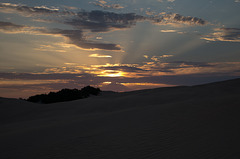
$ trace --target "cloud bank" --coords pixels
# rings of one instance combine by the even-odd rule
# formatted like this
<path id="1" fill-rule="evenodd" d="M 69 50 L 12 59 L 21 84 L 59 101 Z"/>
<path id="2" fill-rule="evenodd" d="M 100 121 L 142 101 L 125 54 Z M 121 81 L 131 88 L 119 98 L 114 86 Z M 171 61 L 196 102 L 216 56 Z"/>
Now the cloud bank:
<path id="1" fill-rule="evenodd" d="M 1 12 L 10 13 L 16 13 L 16 12 L 24 16 L 30 17 L 31 16 L 37 16 L 42 15 L 46 16 L 53 15 L 59 15 L 57 16 L 64 15 L 75 15 L 75 13 L 70 11 L 61 11 L 57 8 L 49 8 L 45 6 L 39 6 L 31 7 L 23 5 L 18 4 L 4 3 L 0 3 L 0 6 Z"/>
<path id="2" fill-rule="evenodd" d="M 212 82 L 215 81 L 239 77 L 240 75 L 240 62 L 225 62 L 213 63 L 197 62 L 185 61 L 161 62 L 156 61 L 143 64 L 113 64 L 99 65 L 85 66 L 68 64 L 62 67 L 47 68 L 44 72 L 34 73 L 0 73 L 1 80 L 0 85 L 1 91 L 8 90 L 7 92 L 12 91 L 16 93 L 28 96 L 33 95 L 37 93 L 41 93 L 58 90 L 64 88 L 79 88 L 88 85 L 105 88 L 109 84 L 119 84 L 136 89 L 174 85 L 188 85 Z M 118 90 L 111 85 L 109 85 L 107 90 Z M 5 93 L 0 91 L 0 95 Z M 18 95 L 13 97 L 19 97 Z"/>
<path id="3" fill-rule="evenodd" d="M 16 34 L 19 33 L 32 34 L 41 35 L 56 36 L 56 35 L 60 36 L 65 37 L 68 39 L 68 43 L 73 44 L 78 47 L 83 49 L 94 50 L 105 50 L 120 51 L 121 49 L 121 47 L 120 46 L 116 44 L 106 43 L 100 43 L 93 41 L 88 40 L 84 37 L 83 32 L 84 31 L 78 30 L 71 30 L 53 29 L 41 28 L 24 26 L 22 25 L 18 25 L 13 23 L 7 22 L 0 22 L 0 31 L 4 33 L 12 33 Z"/>
<path id="4" fill-rule="evenodd" d="M 82 49 L 93 50 L 119 51 L 123 51 L 121 46 L 117 44 L 112 43 L 98 42 L 103 39 L 98 39 L 98 41 L 91 40 L 87 39 L 87 34 L 109 32 L 117 30 L 127 29 L 135 26 L 139 22 L 148 21 L 153 24 L 162 25 L 174 25 L 178 24 L 191 25 L 205 25 L 208 23 L 206 21 L 200 18 L 188 16 L 184 16 L 175 13 L 171 14 L 167 14 L 155 16 L 146 16 L 138 15 L 134 13 L 118 13 L 103 11 L 96 10 L 90 11 L 84 11 L 82 10 L 78 12 L 69 11 L 65 9 L 62 10 L 58 8 L 43 6 L 36 6 L 32 7 L 18 4 L 4 3 L 0 3 L 0 12 L 9 13 L 16 13 L 27 17 L 34 18 L 33 21 L 53 23 L 57 23 L 66 24 L 72 27 L 74 29 L 47 28 L 42 28 L 34 26 L 28 26 L 20 25 L 9 22 L 0 22 L 1 32 L 8 33 L 17 33 L 40 34 L 54 36 L 58 35 L 66 38 L 68 43 L 76 46 Z M 97 3 L 107 6 L 107 2 L 102 0 L 98 0 Z M 173 32 L 173 30 L 167 30 L 164 32 Z"/>
<path id="5" fill-rule="evenodd" d="M 94 10 L 96 11 L 86 12 L 87 11 L 78 12 L 78 16 L 73 19 L 66 22 L 64 23 L 71 25 L 75 28 L 82 29 L 86 29 L 91 31 L 92 32 L 106 32 L 111 31 L 117 29 L 122 29 L 129 28 L 135 25 L 136 25 L 137 22 L 142 21 L 146 19 L 147 18 L 133 13 L 122 14 L 118 14 L 113 12 L 100 11 Z"/>
<path id="6" fill-rule="evenodd" d="M 204 39 L 208 41 L 215 41 L 232 42 L 240 42 L 240 29 L 238 28 L 216 28 L 215 30 L 214 28 L 214 33 L 208 35 L 204 37 L 201 38 Z"/>

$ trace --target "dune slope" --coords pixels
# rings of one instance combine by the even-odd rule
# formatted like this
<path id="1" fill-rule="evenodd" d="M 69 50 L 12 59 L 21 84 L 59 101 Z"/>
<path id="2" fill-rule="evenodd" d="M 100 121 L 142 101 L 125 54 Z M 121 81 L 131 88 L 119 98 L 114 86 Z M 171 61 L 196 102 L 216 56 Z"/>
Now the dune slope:
<path id="1" fill-rule="evenodd" d="M 46 159 L 50 158 L 63 159 L 184 159 L 236 159 L 240 158 L 240 92 L 240 79 L 239 79 L 203 85 L 188 87 L 161 88 L 122 93 L 110 94 L 75 101 L 43 105 L 31 103 L 14 99 L 8 99 L 0 98 L 0 159 Z"/>

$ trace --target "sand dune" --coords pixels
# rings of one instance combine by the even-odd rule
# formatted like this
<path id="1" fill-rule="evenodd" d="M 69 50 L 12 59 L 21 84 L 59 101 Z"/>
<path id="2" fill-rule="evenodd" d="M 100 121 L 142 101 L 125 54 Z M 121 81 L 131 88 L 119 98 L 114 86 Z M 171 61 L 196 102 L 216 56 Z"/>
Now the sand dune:
<path id="1" fill-rule="evenodd" d="M 103 95 L 75 101 L 51 104 L 36 104 L 14 99 L 10 99 L 0 98 L 0 159 L 50 159 L 54 158 L 59 159 L 240 159 L 240 153 L 240 79 L 233 80 L 203 85 L 188 87 L 183 87 L 161 88 L 121 93 L 103 93 Z"/>

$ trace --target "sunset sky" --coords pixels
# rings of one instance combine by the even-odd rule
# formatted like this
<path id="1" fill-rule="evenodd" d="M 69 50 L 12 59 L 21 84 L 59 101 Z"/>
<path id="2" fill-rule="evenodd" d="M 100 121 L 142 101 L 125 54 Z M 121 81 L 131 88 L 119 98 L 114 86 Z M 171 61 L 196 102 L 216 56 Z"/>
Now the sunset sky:
<path id="1" fill-rule="evenodd" d="M 6 97 L 25 98 L 31 95 L 59 90 L 63 88 L 81 88 L 87 85 L 99 87 L 103 90 L 123 91 L 181 85 L 192 85 L 224 80 L 240 77 L 240 0 L 204 0 L 198 1 L 184 0 L 67 0 L 0 0 L 0 97 Z"/>

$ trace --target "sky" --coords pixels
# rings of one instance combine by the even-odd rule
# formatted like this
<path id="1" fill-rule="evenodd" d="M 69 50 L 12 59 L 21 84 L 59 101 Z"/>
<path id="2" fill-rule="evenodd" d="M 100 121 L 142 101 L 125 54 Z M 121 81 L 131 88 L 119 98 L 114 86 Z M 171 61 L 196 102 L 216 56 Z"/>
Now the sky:
<path id="1" fill-rule="evenodd" d="M 26 98 L 32 95 L 46 93 L 66 88 L 81 88 L 88 85 L 98 87 L 102 90 L 110 90 L 119 92 L 153 88 L 200 84 L 236 78 L 240 78 L 240 0 L 203 0 L 199 1 L 185 0 L 79 0 L 0 0 L 0 96 L 12 98 Z"/>

